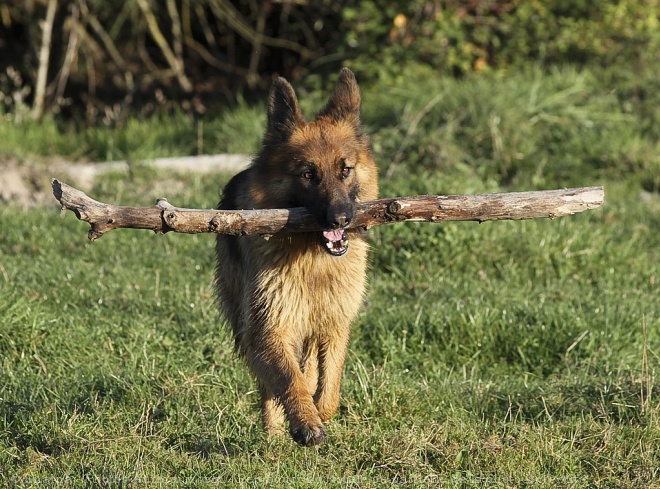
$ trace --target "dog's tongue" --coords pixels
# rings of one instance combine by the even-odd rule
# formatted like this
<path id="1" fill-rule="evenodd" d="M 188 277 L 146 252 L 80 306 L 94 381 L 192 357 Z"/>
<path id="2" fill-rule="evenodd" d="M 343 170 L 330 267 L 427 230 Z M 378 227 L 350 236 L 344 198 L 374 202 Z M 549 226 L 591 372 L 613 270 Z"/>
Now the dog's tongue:
<path id="1" fill-rule="evenodd" d="M 342 240 L 343 234 L 343 230 L 340 229 L 336 230 L 323 231 L 323 235 L 328 241 L 335 242 Z"/>

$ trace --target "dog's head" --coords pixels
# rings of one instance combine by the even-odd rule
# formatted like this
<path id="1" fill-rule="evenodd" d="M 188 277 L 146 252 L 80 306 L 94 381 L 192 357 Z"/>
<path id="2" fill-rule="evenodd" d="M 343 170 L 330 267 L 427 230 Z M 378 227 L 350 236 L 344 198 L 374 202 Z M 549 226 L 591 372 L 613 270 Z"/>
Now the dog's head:
<path id="1" fill-rule="evenodd" d="M 268 100 L 268 122 L 261 153 L 255 162 L 267 176 L 268 185 L 257 188 L 263 194 L 252 196 L 262 203 L 274 207 L 305 207 L 316 216 L 319 225 L 324 230 L 321 234 L 322 247 L 335 256 L 343 255 L 348 249 L 348 236 L 346 229 L 354 219 L 356 202 L 377 198 L 377 169 L 371 154 L 369 138 L 361 132 L 360 115 L 360 92 L 353 73 L 345 67 L 340 73 L 334 93 L 313 121 L 307 121 L 301 111 L 294 90 L 285 79 L 279 78 L 273 83 Z"/>

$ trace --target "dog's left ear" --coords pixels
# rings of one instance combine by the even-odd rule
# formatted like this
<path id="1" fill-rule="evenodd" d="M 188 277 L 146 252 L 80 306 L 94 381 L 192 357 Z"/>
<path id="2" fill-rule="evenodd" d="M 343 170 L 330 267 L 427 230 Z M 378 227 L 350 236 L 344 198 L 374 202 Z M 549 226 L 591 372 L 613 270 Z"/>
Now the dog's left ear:
<path id="1" fill-rule="evenodd" d="M 360 125 L 360 110 L 361 98 L 359 88 L 353 72 L 347 68 L 343 68 L 340 72 L 333 95 L 330 98 L 325 106 L 318 115 L 320 117 L 328 117 L 336 121 L 345 120 L 350 123 L 357 129 Z"/>

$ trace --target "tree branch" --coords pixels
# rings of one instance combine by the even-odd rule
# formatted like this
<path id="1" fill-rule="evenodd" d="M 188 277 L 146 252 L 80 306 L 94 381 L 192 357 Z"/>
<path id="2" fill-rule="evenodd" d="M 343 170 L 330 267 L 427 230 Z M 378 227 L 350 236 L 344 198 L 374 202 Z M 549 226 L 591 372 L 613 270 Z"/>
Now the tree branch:
<path id="1" fill-rule="evenodd" d="M 116 206 L 99 202 L 88 197 L 85 193 L 53 178 L 52 183 L 54 195 L 64 209 L 72 210 L 79 219 L 90 223 L 91 227 L 87 237 L 93 241 L 108 231 L 120 228 L 150 229 L 159 234 L 171 231 L 190 234 L 203 233 L 213 233 L 239 235 L 257 234 L 270 235 L 280 232 L 300 232 L 320 230 L 314 217 L 304 208 L 252 210 L 208 210 L 176 208 L 163 199 L 158 199 L 156 205 L 149 207 L 136 207 Z M 555 218 L 599 207 L 604 199 L 603 186 L 556 190 L 470 195 L 458 195 L 444 196 L 435 195 L 389 198 L 357 203 L 356 217 L 349 228 L 370 228 L 377 225 L 408 221 L 422 221 L 426 222 L 514 220 L 541 218 Z"/>
<path id="2" fill-rule="evenodd" d="M 186 92 L 192 92 L 193 88 L 192 84 L 186 75 L 184 67 L 183 60 L 177 57 L 170 47 L 165 38 L 158 25 L 156 17 L 151 9 L 147 0 L 136 0 L 145 17 L 150 33 L 157 44 L 170 67 L 174 73 L 182 89 Z"/>
<path id="3" fill-rule="evenodd" d="M 229 2 L 225 0 L 214 0 L 210 2 L 210 6 L 214 13 L 219 19 L 223 19 L 231 28 L 235 32 L 249 42 L 253 44 L 255 39 L 259 39 L 260 44 L 272 47 L 287 49 L 299 53 L 305 59 L 311 58 L 314 53 L 309 49 L 295 42 L 285 38 L 271 37 L 258 32 L 247 22 L 236 8 Z"/>

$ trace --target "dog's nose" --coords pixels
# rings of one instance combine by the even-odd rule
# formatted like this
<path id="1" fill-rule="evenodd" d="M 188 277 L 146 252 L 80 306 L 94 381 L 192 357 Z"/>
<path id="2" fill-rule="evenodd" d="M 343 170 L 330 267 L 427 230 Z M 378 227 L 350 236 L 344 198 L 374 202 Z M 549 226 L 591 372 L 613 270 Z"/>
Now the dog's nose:
<path id="1" fill-rule="evenodd" d="M 353 217 L 352 212 L 348 211 L 343 211 L 341 212 L 331 213 L 328 220 L 331 225 L 333 229 L 344 228 L 348 226 L 351 222 Z"/>

